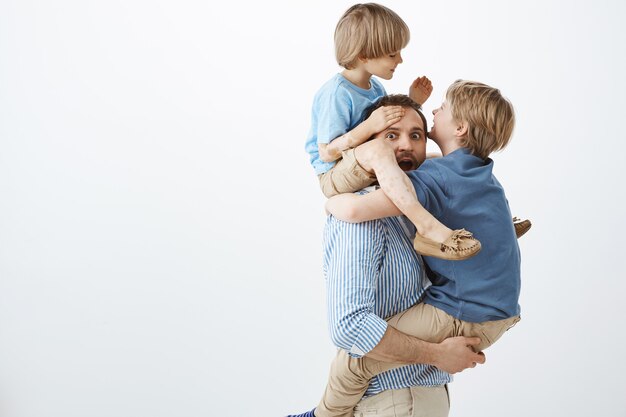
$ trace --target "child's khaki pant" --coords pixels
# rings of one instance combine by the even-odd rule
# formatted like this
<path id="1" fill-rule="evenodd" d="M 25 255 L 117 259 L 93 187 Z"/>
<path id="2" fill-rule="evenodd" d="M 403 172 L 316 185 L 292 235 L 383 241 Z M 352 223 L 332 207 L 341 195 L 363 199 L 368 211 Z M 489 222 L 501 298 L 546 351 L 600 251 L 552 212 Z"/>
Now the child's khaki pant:
<path id="1" fill-rule="evenodd" d="M 341 193 L 350 193 L 358 191 L 372 184 L 376 181 L 375 175 L 367 171 L 360 165 L 355 156 L 354 148 L 342 151 L 342 158 L 338 160 L 335 166 L 325 173 L 318 175 L 321 189 L 324 195 L 328 198 Z"/>
<path id="2" fill-rule="evenodd" d="M 408 417 L 447 417 L 449 413 L 450 403 L 447 387 L 444 385 L 436 386 L 416 386 L 408 388 L 391 390 L 386 390 L 376 395 L 361 400 L 354 409 L 353 417 L 395 417 L 399 416 Z"/>
<path id="3" fill-rule="evenodd" d="M 481 337 L 481 343 L 476 347 L 476 351 L 482 351 L 497 341 L 505 332 L 519 321 L 519 317 L 513 317 L 508 319 L 478 323 L 472 323 L 459 320 L 428 304 L 420 303 L 392 317 L 387 323 L 402 332 L 428 342 L 438 343 L 449 337 L 459 336 L 474 337 Z M 367 357 L 357 358 L 350 357 L 345 350 L 340 349 L 331 366 L 329 380 L 323 397 L 315 412 L 317 417 L 352 417 L 354 406 L 359 402 L 366 390 L 372 377 L 386 371 L 407 364 L 381 362 Z"/>

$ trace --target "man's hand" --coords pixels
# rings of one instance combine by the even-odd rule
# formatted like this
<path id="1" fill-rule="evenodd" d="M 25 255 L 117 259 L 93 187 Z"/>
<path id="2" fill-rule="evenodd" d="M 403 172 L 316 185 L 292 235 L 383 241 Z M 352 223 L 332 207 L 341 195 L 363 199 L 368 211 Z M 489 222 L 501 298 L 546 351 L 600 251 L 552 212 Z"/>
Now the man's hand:
<path id="1" fill-rule="evenodd" d="M 470 347 L 480 344 L 481 339 L 477 337 L 464 337 L 460 336 L 446 339 L 437 345 L 437 352 L 436 356 L 431 363 L 438 368 L 451 374 L 457 373 L 469 368 L 475 367 L 477 363 L 483 364 L 485 361 L 485 355 L 481 352 L 476 354 Z"/>
<path id="2" fill-rule="evenodd" d="M 370 135 L 374 135 L 386 129 L 390 126 L 400 121 L 405 113 L 405 109 L 400 106 L 382 106 L 373 112 L 364 123 L 367 125 Z"/>
<path id="3" fill-rule="evenodd" d="M 431 81 L 425 76 L 421 76 L 414 80 L 410 87 L 409 92 L 409 97 L 422 106 L 430 96 L 433 89 Z"/>

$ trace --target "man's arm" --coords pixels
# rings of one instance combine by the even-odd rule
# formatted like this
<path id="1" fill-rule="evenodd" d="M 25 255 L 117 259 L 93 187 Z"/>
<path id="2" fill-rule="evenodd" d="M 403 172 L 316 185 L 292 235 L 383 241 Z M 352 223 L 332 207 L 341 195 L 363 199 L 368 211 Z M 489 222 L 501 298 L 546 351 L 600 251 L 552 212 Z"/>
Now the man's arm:
<path id="1" fill-rule="evenodd" d="M 380 221 L 351 224 L 329 217 L 325 231 L 324 269 L 326 274 L 327 284 L 328 315 L 331 338 L 336 346 L 349 352 L 352 356 L 359 357 L 365 355 L 381 361 L 408 364 L 420 363 L 433 365 L 447 372 L 454 373 L 485 361 L 484 355 L 475 353 L 468 347 L 480 343 L 480 339 L 459 337 L 447 339 L 440 343 L 429 343 L 403 333 L 391 327 L 374 312 L 377 275 L 384 254 L 385 234 Z"/>
<path id="2" fill-rule="evenodd" d="M 359 357 L 368 352 L 381 340 L 387 328 L 387 322 L 375 313 L 375 304 L 377 293 L 377 276 L 383 257 L 383 247 L 385 240 L 384 231 L 380 222 L 370 222 L 355 224 L 345 223 L 330 216 L 327 220 L 324 236 L 324 271 L 326 276 L 327 294 L 328 322 L 331 339 L 336 346 L 349 352 L 352 356 Z"/>
<path id="3" fill-rule="evenodd" d="M 446 372 L 453 374 L 468 368 L 474 368 L 477 363 L 482 364 L 486 361 L 483 353 L 476 353 L 470 348 L 482 342 L 479 337 L 454 337 L 446 339 L 440 343 L 429 343 L 403 333 L 389 326 L 381 340 L 366 356 L 384 362 L 412 364 L 418 363 L 432 365 Z"/>

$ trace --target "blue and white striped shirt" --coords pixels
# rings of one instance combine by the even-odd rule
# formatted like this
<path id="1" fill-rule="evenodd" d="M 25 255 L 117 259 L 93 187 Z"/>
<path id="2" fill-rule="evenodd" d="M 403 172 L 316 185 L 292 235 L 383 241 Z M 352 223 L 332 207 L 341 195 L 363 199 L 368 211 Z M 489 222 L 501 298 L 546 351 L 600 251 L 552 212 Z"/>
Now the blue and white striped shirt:
<path id="1" fill-rule="evenodd" d="M 361 357 L 377 345 L 386 331 L 387 323 L 384 319 L 392 316 L 419 302 L 425 289 L 430 283 L 425 275 L 423 260 L 413 249 L 412 238 L 415 228 L 403 217 L 395 217 L 354 224 L 346 223 L 328 215 L 324 236 L 324 271 L 327 287 L 327 303 L 329 330 L 333 343 L 340 348 L 347 350 L 351 356 Z M 419 385 L 428 386 L 444 384 L 451 381 L 450 375 L 432 366 L 422 365 L 409 365 L 382 373 L 373 379 L 365 395 L 373 395 L 388 389 L 396 389 Z"/>

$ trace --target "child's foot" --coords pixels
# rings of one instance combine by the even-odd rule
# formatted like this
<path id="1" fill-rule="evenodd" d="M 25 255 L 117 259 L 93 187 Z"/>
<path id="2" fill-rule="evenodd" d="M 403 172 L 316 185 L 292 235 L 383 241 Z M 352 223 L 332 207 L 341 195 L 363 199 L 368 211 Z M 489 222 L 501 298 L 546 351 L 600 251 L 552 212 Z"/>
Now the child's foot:
<path id="1" fill-rule="evenodd" d="M 515 230 L 516 236 L 518 239 L 524 235 L 532 226 L 532 225 L 531 221 L 527 219 L 523 220 L 521 220 L 517 217 L 513 217 L 513 222 Z"/>
<path id="2" fill-rule="evenodd" d="M 417 234 L 414 240 L 414 247 L 417 252 L 425 256 L 430 256 L 442 259 L 451 260 L 462 260 L 467 259 L 477 254 L 481 248 L 480 242 L 472 236 L 472 234 L 464 229 L 460 229 L 452 232 L 450 236 L 441 243 Z"/>
<path id="3" fill-rule="evenodd" d="M 289 415 L 286 417 L 315 417 L 314 410 L 315 412 L 315 407 L 314 409 L 304 413 L 295 415 Z"/>

